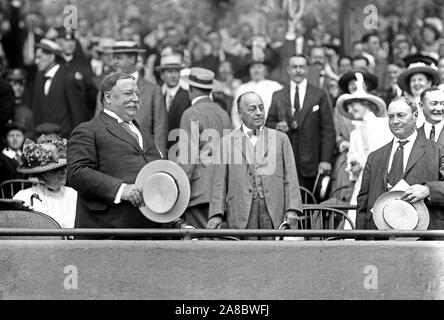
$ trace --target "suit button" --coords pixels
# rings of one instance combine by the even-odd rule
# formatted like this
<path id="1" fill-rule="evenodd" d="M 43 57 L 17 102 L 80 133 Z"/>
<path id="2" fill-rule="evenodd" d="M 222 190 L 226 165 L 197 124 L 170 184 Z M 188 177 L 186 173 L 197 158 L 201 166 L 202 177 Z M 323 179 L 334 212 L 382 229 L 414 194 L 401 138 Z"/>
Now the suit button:
<path id="1" fill-rule="evenodd" d="M 251 193 L 252 193 L 252 189 L 249 189 L 248 192 Z"/>

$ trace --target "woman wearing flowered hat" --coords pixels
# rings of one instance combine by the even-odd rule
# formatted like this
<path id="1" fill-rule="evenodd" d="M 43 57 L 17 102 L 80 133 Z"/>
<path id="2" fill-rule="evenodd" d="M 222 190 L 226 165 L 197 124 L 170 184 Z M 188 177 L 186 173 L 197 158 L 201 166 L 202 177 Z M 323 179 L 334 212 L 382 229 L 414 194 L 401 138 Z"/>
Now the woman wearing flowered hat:
<path id="1" fill-rule="evenodd" d="M 22 159 L 22 165 L 17 170 L 18 172 L 36 177 L 40 180 L 44 181 L 45 185 L 38 185 L 21 191 L 14 196 L 14 199 L 23 200 L 27 206 L 31 206 L 31 198 L 35 193 L 39 197 L 33 201 L 32 208 L 37 211 L 41 212 L 50 216 L 56 220 L 63 228 L 73 228 L 74 224 L 76 209 L 77 193 L 74 189 L 65 186 L 66 182 L 66 151 L 67 143 L 66 139 L 54 139 L 43 136 L 35 143 L 30 140 L 26 140 L 23 150 Z"/>

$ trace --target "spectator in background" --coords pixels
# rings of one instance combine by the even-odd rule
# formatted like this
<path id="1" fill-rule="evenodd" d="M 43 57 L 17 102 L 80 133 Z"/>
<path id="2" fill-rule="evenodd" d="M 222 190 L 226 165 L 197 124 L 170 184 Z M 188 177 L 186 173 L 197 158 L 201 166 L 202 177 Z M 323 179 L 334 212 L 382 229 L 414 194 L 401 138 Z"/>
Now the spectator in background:
<path id="1" fill-rule="evenodd" d="M 341 56 L 338 61 L 338 75 L 341 76 L 347 72 L 352 70 L 353 69 L 352 62 L 352 57 L 348 56 Z"/>
<path id="2" fill-rule="evenodd" d="M 352 66 L 354 70 L 361 69 L 367 70 L 368 72 L 372 72 L 373 70 L 368 59 L 364 56 L 354 56 L 352 60 Z"/>
<path id="3" fill-rule="evenodd" d="M 8 82 L 0 76 L 0 134 L 4 135 L 3 129 L 4 125 L 11 119 L 13 118 L 14 110 L 14 102 L 15 96 L 14 91 Z"/>
<path id="4" fill-rule="evenodd" d="M 324 47 L 315 46 L 310 49 L 310 53 L 309 57 L 310 65 L 308 77 L 308 81 L 317 87 L 321 88 L 326 89 L 330 79 L 339 80 L 339 77 L 335 73 L 330 65 L 328 64 Z"/>
<path id="5" fill-rule="evenodd" d="M 304 55 L 291 56 L 288 62 L 288 72 L 292 81 L 289 85 L 274 93 L 272 99 L 266 126 L 287 133 L 291 142 L 298 171 L 299 184 L 309 190 L 313 190 L 317 174 L 326 175 L 331 174 L 335 144 L 335 132 L 332 112 L 325 91 L 308 83 L 307 76 L 308 58 Z"/>
<path id="6" fill-rule="evenodd" d="M 231 54 L 223 50 L 220 45 L 221 41 L 221 38 L 218 32 L 212 32 L 208 34 L 207 39 L 211 46 L 211 53 L 203 57 L 200 62 L 195 65 L 196 66 L 208 69 L 215 73 L 217 78 L 218 76 L 219 68 L 222 63 L 226 61 L 230 62 L 232 67 L 235 74 L 237 73 L 238 65 L 238 58 Z"/>
<path id="7" fill-rule="evenodd" d="M 33 138 L 34 124 L 34 115 L 32 110 L 30 107 L 30 93 L 26 89 L 26 75 L 23 69 L 9 69 L 6 74 L 6 79 L 14 90 L 14 108 L 13 121 L 24 128 L 26 137 Z"/>
<path id="8" fill-rule="evenodd" d="M 439 40 L 443 29 L 443 25 L 441 20 L 436 17 L 429 17 L 424 20 L 424 24 L 421 33 L 421 37 L 419 45 L 422 54 L 431 56 L 435 59 L 439 59 L 440 48 L 441 44 Z"/>
<path id="9" fill-rule="evenodd" d="M 24 176 L 16 171 L 17 167 L 21 165 L 21 160 L 22 150 L 23 144 L 25 140 L 25 128 L 12 121 L 5 125 L 4 129 L 5 135 L 2 137 L 6 146 L 0 154 L 0 183 L 5 182 L 3 181 L 14 179 L 18 179 Z"/>
<path id="10" fill-rule="evenodd" d="M 218 72 L 218 76 L 217 80 L 221 83 L 222 89 L 224 93 L 232 98 L 234 97 L 236 91 L 241 84 L 241 80 L 235 78 L 231 63 L 229 61 L 225 61 L 220 64 Z"/>
<path id="11" fill-rule="evenodd" d="M 267 116 L 271 105 L 273 93 L 282 88 L 282 85 L 275 81 L 268 79 L 269 68 L 272 64 L 272 54 L 266 50 L 258 50 L 258 56 L 251 55 L 247 57 L 247 67 L 249 71 L 250 81 L 247 82 L 240 85 L 236 91 L 233 102 L 233 106 L 231 110 L 231 116 L 233 128 L 238 129 L 242 123 L 240 114 L 238 111 L 237 101 L 238 97 L 247 92 L 255 92 L 260 96 L 264 104 L 265 119 Z"/>
<path id="12" fill-rule="evenodd" d="M 182 57 L 176 54 L 177 55 L 166 55 L 161 58 L 161 63 L 156 70 L 160 72 L 163 83 L 162 88 L 161 86 L 163 96 L 165 100 L 165 104 L 168 115 L 168 122 L 169 132 L 179 128 L 182 115 L 187 108 L 190 107 L 191 103 L 189 96 L 189 92 L 181 87 L 180 82 L 180 72 L 183 68 Z M 168 139 L 167 147 L 169 148 L 177 142 Z"/>
<path id="13" fill-rule="evenodd" d="M 412 54 L 412 44 L 406 39 L 401 39 L 397 41 L 396 41 L 394 45 L 393 54 L 393 62 L 395 63 L 399 63 L 403 64 L 406 57 Z"/>
<path id="14" fill-rule="evenodd" d="M 398 85 L 397 83 L 399 75 L 404 71 L 403 65 L 402 65 L 398 63 L 390 63 L 392 64 L 388 64 L 386 73 L 388 82 L 382 93 L 382 96 L 386 104 L 389 105 L 392 100 L 397 97 L 400 97 L 402 94 L 402 90 Z"/>

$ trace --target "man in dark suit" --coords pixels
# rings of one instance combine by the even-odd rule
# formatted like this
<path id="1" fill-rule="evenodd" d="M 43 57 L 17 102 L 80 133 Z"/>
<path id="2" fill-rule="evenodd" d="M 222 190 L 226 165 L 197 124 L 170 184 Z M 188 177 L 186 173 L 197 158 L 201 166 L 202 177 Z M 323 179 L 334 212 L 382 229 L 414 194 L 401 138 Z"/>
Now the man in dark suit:
<path id="1" fill-rule="evenodd" d="M 65 62 L 62 56 L 61 47 L 53 41 L 44 38 L 37 46 L 36 57 L 36 63 L 39 71 L 36 76 L 33 95 L 32 106 L 34 111 L 35 123 L 36 126 L 42 123 L 54 123 L 60 126 L 62 137 L 68 137 L 74 128 L 81 123 L 91 119 L 93 113 L 88 103 L 86 95 L 86 89 L 82 79 L 67 71 L 64 66 Z"/>
<path id="2" fill-rule="evenodd" d="M 303 55 L 295 55 L 289 58 L 287 71 L 291 79 L 290 85 L 274 93 L 266 124 L 266 126 L 287 133 L 290 139 L 295 157 L 300 185 L 312 191 L 318 173 L 327 174 L 331 172 L 335 145 L 335 132 L 332 112 L 325 92 L 307 82 L 307 72 L 308 58 Z"/>
<path id="3" fill-rule="evenodd" d="M 444 146 L 444 129 L 443 131 L 444 123 L 444 92 L 437 87 L 432 87 L 423 91 L 420 97 L 421 101 L 420 103 L 423 109 L 423 112 L 425 119 L 424 125 L 417 130 L 425 134 L 426 138 L 438 143 Z"/>
<path id="4" fill-rule="evenodd" d="M 444 151 L 442 146 L 427 139 L 423 133 L 416 130 L 416 124 L 418 113 L 416 102 L 410 97 L 399 97 L 392 101 L 388 109 L 388 118 L 390 128 L 395 137 L 393 141 L 369 155 L 364 169 L 361 187 L 357 200 L 357 212 L 356 229 L 376 229 L 372 216 L 371 210 L 379 196 L 388 191 L 402 179 L 410 185 L 405 191 L 402 199 L 411 203 L 423 200 L 428 208 L 430 215 L 429 229 L 444 229 Z"/>
<path id="5" fill-rule="evenodd" d="M 162 88 L 162 93 L 165 100 L 165 104 L 168 115 L 168 123 L 169 131 L 179 128 L 182 115 L 184 112 L 191 104 L 188 91 L 182 88 L 180 84 L 180 70 L 183 69 L 182 58 L 179 54 L 167 55 L 161 58 L 161 64 L 155 69 L 160 72 L 163 83 Z M 169 139 L 168 142 L 168 149 L 177 142 Z"/>
<path id="6" fill-rule="evenodd" d="M 141 126 L 147 129 L 148 132 L 153 135 L 155 143 L 164 156 L 166 154 L 167 143 L 168 135 L 168 117 L 160 86 L 147 82 L 139 72 L 136 67 L 138 59 L 138 55 L 146 51 L 137 47 L 137 43 L 130 41 L 116 41 L 112 50 L 114 63 L 114 67 L 115 71 L 130 74 L 135 78 L 139 89 L 140 99 L 140 108 L 136 115 L 136 119 Z M 102 110 L 103 106 L 98 102 L 97 110 Z"/>
<path id="7" fill-rule="evenodd" d="M 212 90 L 215 86 L 214 79 L 214 73 L 209 70 L 201 68 L 191 68 L 190 75 L 184 79 L 190 84 L 189 96 L 192 102 L 191 106 L 183 113 L 180 126 L 186 139 L 180 137 L 179 146 L 179 163 L 186 173 L 189 179 L 191 186 L 191 193 L 189 205 L 183 216 L 187 223 L 197 228 L 206 228 L 208 219 L 208 214 L 210 198 L 210 187 L 213 174 L 212 166 L 205 162 L 204 155 L 212 156 L 211 151 L 211 146 L 217 145 L 225 130 L 228 131 L 231 127 L 231 120 L 227 113 L 217 104 L 212 101 L 209 96 Z M 170 155 L 174 154 L 174 146 L 169 153 Z"/>
<path id="8" fill-rule="evenodd" d="M 14 97 L 15 95 L 12 87 L 7 81 L 0 77 L 0 135 L 4 135 L 4 127 L 9 120 L 13 118 L 14 112 Z M 3 142 L 0 142 L 0 147 L 3 147 Z"/>
<path id="9" fill-rule="evenodd" d="M 68 179 L 69 185 L 78 191 L 77 208 L 75 224 L 75 228 L 154 228 L 156 224 L 144 217 L 138 208 L 143 206 L 143 190 L 135 185 L 135 180 L 139 172 L 147 163 L 162 158 L 150 133 L 135 120 L 137 111 L 140 107 L 137 84 L 135 80 L 131 75 L 120 73 L 113 73 L 102 81 L 100 89 L 102 93 L 101 99 L 104 109 L 97 118 L 78 126 L 73 132 L 68 142 L 67 159 Z"/>

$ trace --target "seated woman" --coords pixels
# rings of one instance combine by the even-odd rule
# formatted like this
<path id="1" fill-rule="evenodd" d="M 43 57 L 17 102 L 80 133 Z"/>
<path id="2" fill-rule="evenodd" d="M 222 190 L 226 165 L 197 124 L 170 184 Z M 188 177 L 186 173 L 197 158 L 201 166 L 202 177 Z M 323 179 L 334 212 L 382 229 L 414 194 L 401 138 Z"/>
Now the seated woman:
<path id="1" fill-rule="evenodd" d="M 14 196 L 14 199 L 23 200 L 26 205 L 37 211 L 48 215 L 57 221 L 62 228 L 74 228 L 74 224 L 76 209 L 77 193 L 74 189 L 65 186 L 66 182 L 66 151 L 67 143 L 66 139 L 55 139 L 42 136 L 36 144 L 30 140 L 26 140 L 24 145 L 22 158 L 23 164 L 17 170 L 18 172 L 34 176 L 46 183 L 43 185 L 38 185 L 21 191 Z"/>
<path id="2" fill-rule="evenodd" d="M 350 202 L 351 205 L 357 205 L 357 196 L 360 189 L 363 170 L 369 154 L 390 142 L 393 136 L 389 128 L 388 119 L 386 116 L 386 105 L 383 99 L 364 91 L 363 85 L 364 81 L 362 74 L 356 72 L 357 84 L 358 89 L 353 94 L 344 94 L 338 99 L 337 106 L 339 112 L 345 117 L 355 121 L 355 128 L 350 134 L 350 145 L 347 157 L 347 165 L 346 170 L 350 175 L 350 180 L 355 181 L 353 192 Z M 349 215 L 354 221 L 356 212 L 354 210 L 349 212 Z"/>

